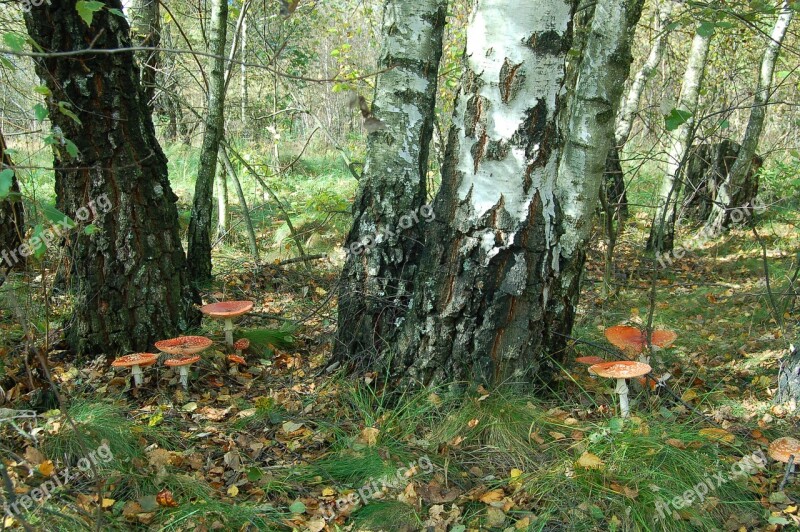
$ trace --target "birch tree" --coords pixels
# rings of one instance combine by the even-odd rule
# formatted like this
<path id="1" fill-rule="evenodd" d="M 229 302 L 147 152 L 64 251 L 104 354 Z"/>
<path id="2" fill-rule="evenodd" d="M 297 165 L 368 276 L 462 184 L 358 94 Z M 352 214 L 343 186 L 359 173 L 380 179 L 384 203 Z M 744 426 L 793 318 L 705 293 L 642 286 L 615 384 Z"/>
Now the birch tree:
<path id="1" fill-rule="evenodd" d="M 674 229 L 681 183 L 680 174 L 688 149 L 692 143 L 701 86 L 713 32 L 713 29 L 700 25 L 694 34 L 684 75 L 677 107 L 673 112 L 681 116 L 681 123 L 670 132 L 666 171 L 662 179 L 657 199 L 656 212 L 646 249 L 660 253 L 670 252 L 673 248 Z"/>
<path id="2" fill-rule="evenodd" d="M 446 0 L 426 0 L 415 2 L 388 0 L 385 4 L 382 47 L 378 68 L 384 70 L 377 82 L 371 120 L 381 120 L 385 127 L 374 129 L 368 136 L 367 155 L 357 197 L 353 209 L 354 221 L 345 243 L 348 256 L 340 279 L 338 340 L 335 349 L 337 355 L 351 361 L 356 357 L 377 352 L 390 343 L 413 290 L 412 282 L 421 248 L 421 231 L 426 217 L 419 211 L 425 202 L 429 148 L 434 126 L 438 72 L 447 4 Z"/>
<path id="3" fill-rule="evenodd" d="M 137 46 L 156 48 L 160 47 L 161 33 L 159 6 L 158 0 L 135 0 L 131 5 L 131 39 Z M 147 50 L 135 53 L 140 71 L 140 80 L 145 92 L 148 107 L 152 110 L 155 104 L 156 78 L 160 68 L 160 54 L 158 50 Z"/>
<path id="4" fill-rule="evenodd" d="M 184 332 L 199 323 L 199 314 L 194 308 L 195 296 L 189 285 L 186 260 L 178 231 L 177 198 L 170 187 L 166 159 L 156 139 L 154 127 L 132 52 L 128 22 L 112 11 L 123 8 L 119 0 L 107 0 L 106 8 L 94 12 L 88 25 L 76 9 L 76 0 L 54 0 L 25 14 L 25 22 L 36 49 L 55 53 L 36 57 L 36 71 L 49 91 L 48 107 L 54 135 L 63 140 L 55 144 L 54 163 L 57 206 L 68 218 L 58 217 L 58 228 L 47 231 L 60 233 L 68 246 L 72 267 L 73 312 L 69 317 L 67 338 L 75 352 L 112 354 L 145 351 L 156 341 Z M 114 53 L 68 55 L 89 48 L 103 50 L 118 50 Z"/>
<path id="5" fill-rule="evenodd" d="M 794 11 L 785 0 L 781 5 L 780 12 L 767 42 L 760 66 L 758 81 L 748 122 L 738 154 L 725 178 L 719 186 L 704 233 L 710 236 L 718 236 L 729 223 L 732 210 L 747 206 L 742 204 L 754 199 L 750 198 L 739 199 L 738 194 L 751 171 L 752 164 L 763 128 L 770 96 L 775 65 L 781 46 L 794 14 Z"/>
<path id="6" fill-rule="evenodd" d="M 574 128 L 565 139 L 558 127 L 567 52 L 571 49 L 573 4 L 562 0 L 523 4 L 510 0 L 481 0 L 472 10 L 467 31 L 466 71 L 449 137 L 440 191 L 434 203 L 435 220 L 428 228 L 415 297 L 403 328 L 397 353 L 386 354 L 393 373 L 424 384 L 460 380 L 493 384 L 508 379 L 529 380 L 539 372 L 546 350 L 565 341 L 557 333 L 569 333 L 572 311 L 560 302 L 564 296 L 560 275 L 573 266 L 562 261 L 582 260 L 576 252 L 593 212 L 606 151 L 611 144 L 616 105 L 607 106 L 608 83 L 624 84 L 607 62 L 619 46 L 604 39 L 626 25 L 628 3 L 604 0 L 597 7 L 597 26 L 592 28 L 586 59 L 580 63 L 575 100 L 563 122 Z M 597 119 L 605 126 L 605 139 L 593 139 Z M 579 171 L 596 172 L 584 186 L 575 176 Z M 570 227 L 580 232 L 566 239 L 562 232 Z M 594 188 L 587 197 L 581 196 L 583 186 Z"/>
<path id="7" fill-rule="evenodd" d="M 191 279 L 195 283 L 206 282 L 212 278 L 211 245 L 210 235 L 213 207 L 213 185 L 217 167 L 218 151 L 224 127 L 225 77 L 225 51 L 227 32 L 228 5 L 226 0 L 212 0 L 211 9 L 209 49 L 212 54 L 208 93 L 208 106 L 195 190 L 189 230 L 188 249 L 188 256 Z"/>

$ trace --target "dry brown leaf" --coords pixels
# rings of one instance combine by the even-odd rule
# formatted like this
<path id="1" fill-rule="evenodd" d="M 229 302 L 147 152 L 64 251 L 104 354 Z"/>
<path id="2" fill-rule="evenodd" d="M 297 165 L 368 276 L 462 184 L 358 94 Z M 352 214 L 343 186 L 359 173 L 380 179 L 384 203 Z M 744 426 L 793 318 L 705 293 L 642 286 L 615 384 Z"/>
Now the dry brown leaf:
<path id="1" fill-rule="evenodd" d="M 603 469 L 604 465 L 603 461 L 596 455 L 587 451 L 585 451 L 580 457 L 576 464 L 585 469 Z"/>
<path id="2" fill-rule="evenodd" d="M 501 501 L 505 495 L 503 489 L 495 489 L 486 492 L 478 498 L 480 501 L 486 503 L 484 504 L 489 504 Z"/>

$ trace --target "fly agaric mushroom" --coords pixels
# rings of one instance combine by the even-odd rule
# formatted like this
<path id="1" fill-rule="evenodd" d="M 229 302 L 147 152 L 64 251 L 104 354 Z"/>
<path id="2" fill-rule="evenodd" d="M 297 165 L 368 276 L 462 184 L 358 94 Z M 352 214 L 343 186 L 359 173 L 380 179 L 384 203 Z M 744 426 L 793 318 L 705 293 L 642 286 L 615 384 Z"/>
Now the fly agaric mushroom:
<path id="1" fill-rule="evenodd" d="M 622 417 L 628 417 L 629 413 L 628 392 L 629 390 L 626 383 L 626 379 L 638 377 L 642 376 L 650 372 L 652 368 L 647 364 L 635 361 L 613 361 L 596 364 L 590 367 L 589 371 L 601 377 L 616 379 L 615 393 L 619 394 L 620 398 L 620 406 Z"/>
<path id="2" fill-rule="evenodd" d="M 149 366 L 153 364 L 157 361 L 159 355 L 150 353 L 137 353 L 119 357 L 112 362 L 112 367 L 131 367 L 135 386 L 141 386 L 143 379 L 143 374 L 141 367 Z"/>
<path id="3" fill-rule="evenodd" d="M 225 323 L 224 327 L 226 343 L 227 347 L 233 347 L 233 319 L 247 313 L 253 308 L 254 304 L 252 301 L 226 301 L 205 305 L 200 308 L 200 312 L 214 319 L 223 319 Z"/>
<path id="4" fill-rule="evenodd" d="M 250 347 L 250 343 L 249 339 L 243 338 L 238 340 L 234 343 L 233 347 L 236 351 L 236 355 L 242 358 L 242 352 Z"/>
<path id="5" fill-rule="evenodd" d="M 770 457 L 779 462 L 787 464 L 786 472 L 778 490 L 782 490 L 790 473 L 797 470 L 797 460 L 800 459 L 800 440 L 790 437 L 782 437 L 772 442 L 769 447 L 768 452 Z"/>
<path id="6" fill-rule="evenodd" d="M 620 325 L 621 326 L 613 326 L 605 329 L 605 335 L 608 341 L 626 353 L 638 354 L 641 355 L 647 346 L 647 336 L 646 331 L 642 331 L 636 327 Z M 677 335 L 674 331 L 658 329 L 652 331 L 651 338 L 651 344 L 660 348 L 668 347 L 677 339 Z M 641 362 L 647 362 L 647 357 L 641 356 L 639 358 Z"/>
<path id="7" fill-rule="evenodd" d="M 245 365 L 246 363 L 245 359 L 239 355 L 228 355 L 227 359 L 231 364 L 231 368 L 230 373 L 234 375 L 238 373 L 238 365 Z"/>
<path id="8" fill-rule="evenodd" d="M 173 355 L 185 356 L 194 355 L 203 351 L 212 345 L 213 341 L 208 338 L 200 336 L 185 336 L 161 341 L 155 343 L 155 347 L 161 351 Z"/>
<path id="9" fill-rule="evenodd" d="M 200 360 L 200 355 L 194 355 L 192 356 L 184 356 L 177 358 L 165 360 L 165 365 L 169 367 L 179 367 L 180 382 L 184 389 L 188 389 L 188 385 L 189 367 L 194 363 Z"/>

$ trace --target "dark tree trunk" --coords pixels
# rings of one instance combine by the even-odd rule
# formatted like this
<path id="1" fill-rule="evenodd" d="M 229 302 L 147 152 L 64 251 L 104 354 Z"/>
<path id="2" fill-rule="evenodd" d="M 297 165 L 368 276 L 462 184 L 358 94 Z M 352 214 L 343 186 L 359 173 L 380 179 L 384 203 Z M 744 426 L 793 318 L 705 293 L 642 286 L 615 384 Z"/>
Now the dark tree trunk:
<path id="1" fill-rule="evenodd" d="M 730 172 L 740 150 L 740 145 L 727 139 L 717 144 L 702 144 L 693 148 L 684 173 L 686 185 L 685 196 L 683 203 L 683 215 L 699 222 L 705 221 L 711 216 L 714 204 L 720 200 L 717 193 L 724 182 L 729 179 Z M 746 175 L 744 180 L 735 190 L 729 202 L 724 205 L 727 215 L 724 221 L 724 228 L 730 221 L 730 213 L 737 208 L 746 213 L 755 199 L 758 191 L 758 180 L 757 171 L 764 162 L 757 154 L 751 161 L 750 170 Z"/>
<path id="2" fill-rule="evenodd" d="M 795 410 L 800 403 L 800 351 L 795 349 L 781 361 L 781 366 L 779 374 L 778 391 L 775 398 L 775 404 L 784 404 L 789 403 L 794 405 Z"/>
<path id="3" fill-rule="evenodd" d="M 621 165 L 619 152 L 616 147 L 612 147 L 607 156 L 604 178 L 604 185 L 606 188 L 606 195 L 608 202 L 608 207 L 612 212 L 606 214 L 614 217 L 619 216 L 622 220 L 626 219 L 628 215 L 628 204 L 624 174 Z"/>
<path id="4" fill-rule="evenodd" d="M 25 264 L 25 258 L 17 252 L 22 242 L 22 237 L 25 233 L 23 205 L 19 193 L 20 192 L 15 173 L 12 177 L 12 183 L 8 197 L 0 201 L 0 250 L 4 252 L 0 258 L 0 271 L 6 271 Z M 6 144 L 2 133 L 0 130 L 0 161 L 1 159 L 0 171 L 7 169 L 13 169 L 14 165 L 6 150 Z"/>
<path id="5" fill-rule="evenodd" d="M 132 52 L 37 58 L 36 70 L 53 95 L 48 100 L 51 121 L 79 150 L 77 157 L 71 157 L 63 144 L 56 145 L 54 162 L 58 208 L 79 224 L 66 234 L 73 262 L 74 311 L 68 323 L 68 340 L 77 353 L 123 353 L 148 349 L 157 340 L 171 337 L 197 324 L 199 315 L 192 305 L 197 299 L 189 287 L 186 260 L 178 232 L 177 198 L 171 190 L 167 172 L 167 162 L 157 140 Z M 90 48 L 111 49 L 130 47 L 129 27 L 125 19 L 103 9 L 95 13 L 90 28 L 77 13 L 75 1 L 54 0 L 24 16 L 30 37 L 45 51 L 66 52 Z M 80 123 L 59 110 L 59 102 L 68 102 Z M 121 9 L 120 0 L 109 0 L 106 8 Z M 90 223 L 97 229 L 91 235 L 83 229 Z"/>

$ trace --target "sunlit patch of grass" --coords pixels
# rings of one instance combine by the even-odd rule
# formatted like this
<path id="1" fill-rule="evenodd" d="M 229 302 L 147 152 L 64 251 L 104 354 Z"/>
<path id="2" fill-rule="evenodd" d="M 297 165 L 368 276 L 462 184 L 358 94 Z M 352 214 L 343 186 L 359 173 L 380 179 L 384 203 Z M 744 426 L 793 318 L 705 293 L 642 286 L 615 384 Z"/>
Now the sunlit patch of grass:
<path id="1" fill-rule="evenodd" d="M 421 529 L 421 520 L 413 507 L 398 501 L 376 501 L 358 509 L 352 516 L 356 530 L 363 531 L 408 531 Z"/>
<path id="2" fill-rule="evenodd" d="M 206 529 L 240 530 L 251 529 L 267 531 L 285 530 L 285 526 L 281 526 L 281 515 L 272 505 L 266 504 L 257 506 L 243 503 L 230 504 L 214 500 L 205 500 L 186 504 L 182 504 L 175 508 L 161 509 L 158 516 L 162 531 L 175 531 L 201 528 Z"/>

